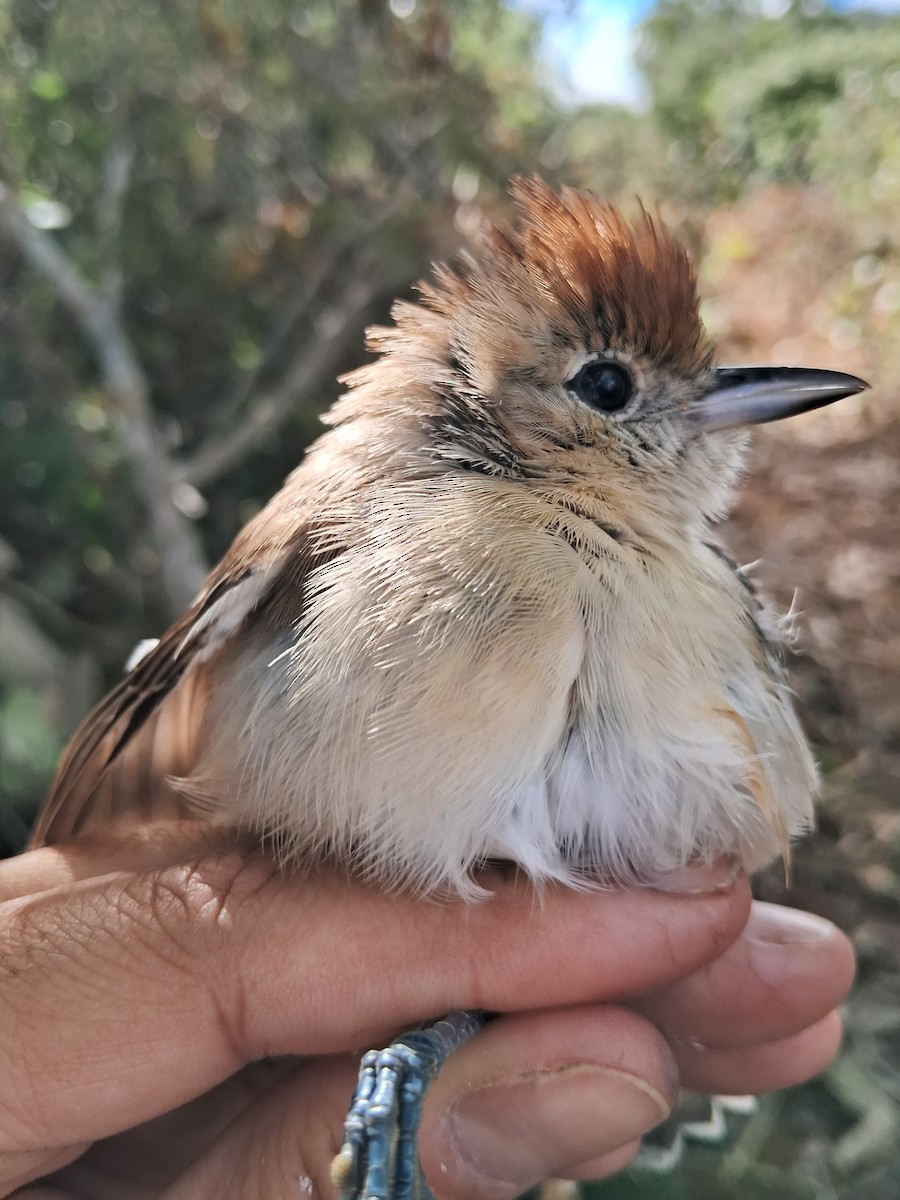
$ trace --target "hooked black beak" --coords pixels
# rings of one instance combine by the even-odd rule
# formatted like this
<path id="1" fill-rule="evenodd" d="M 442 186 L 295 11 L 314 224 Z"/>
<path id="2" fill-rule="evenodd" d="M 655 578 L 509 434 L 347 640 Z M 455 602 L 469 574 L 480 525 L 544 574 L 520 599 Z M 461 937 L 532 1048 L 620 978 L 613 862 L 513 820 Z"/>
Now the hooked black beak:
<path id="1" fill-rule="evenodd" d="M 748 424 L 765 423 L 799 414 L 828 404 L 867 389 L 870 385 L 857 377 L 837 371 L 798 367 L 724 367 L 716 370 L 714 387 L 698 400 L 693 410 L 698 421 L 707 432 Z"/>

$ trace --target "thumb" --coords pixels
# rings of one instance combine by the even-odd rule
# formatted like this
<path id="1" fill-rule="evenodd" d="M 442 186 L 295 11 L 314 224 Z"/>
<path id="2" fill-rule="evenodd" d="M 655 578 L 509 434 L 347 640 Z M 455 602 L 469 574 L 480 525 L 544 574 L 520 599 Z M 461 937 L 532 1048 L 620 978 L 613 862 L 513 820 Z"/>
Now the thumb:
<path id="1" fill-rule="evenodd" d="M 442 1200 L 510 1200 L 551 1175 L 564 1176 L 588 1162 L 601 1175 L 604 1161 L 625 1166 L 638 1138 L 668 1115 L 677 1089 L 676 1071 L 666 1043 L 650 1024 L 630 1011 L 612 1006 L 595 1006 L 507 1017 L 496 1020 L 450 1058 L 427 1096 L 419 1146 L 428 1186 Z M 295 1200 L 298 1188 L 318 1198 L 337 1196 L 330 1175 L 330 1162 L 340 1146 L 342 1123 L 358 1070 L 355 1057 L 337 1055 L 306 1061 L 226 1131 L 166 1194 L 165 1200 Z"/>

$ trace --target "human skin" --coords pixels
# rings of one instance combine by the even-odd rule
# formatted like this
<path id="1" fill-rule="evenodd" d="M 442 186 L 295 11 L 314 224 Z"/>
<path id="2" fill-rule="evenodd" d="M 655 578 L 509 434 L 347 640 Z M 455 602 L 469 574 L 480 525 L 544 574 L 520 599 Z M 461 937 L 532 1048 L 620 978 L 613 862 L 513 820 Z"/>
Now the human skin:
<path id="1" fill-rule="evenodd" d="M 510 873 L 485 873 L 492 897 L 479 905 L 389 895 L 332 871 L 286 877 L 268 859 L 197 823 L 165 823 L 122 837 L 35 851 L 0 865 L 0 1195 L 31 1199 L 296 1200 L 299 1178 L 312 1196 L 334 1197 L 328 1174 L 362 1049 L 388 1041 L 399 1031 L 454 1008 L 477 1007 L 501 1014 L 447 1062 L 429 1093 L 419 1142 L 428 1183 L 441 1200 L 509 1200 L 549 1175 L 578 1179 L 611 1174 L 629 1163 L 641 1134 L 663 1118 L 680 1085 L 729 1094 L 794 1085 L 823 1069 L 838 1047 L 841 1027 L 835 1011 L 853 980 L 853 954 L 848 940 L 829 922 L 770 905 L 751 905 L 748 885 L 726 862 L 673 882 L 674 890 L 534 891 Z"/>

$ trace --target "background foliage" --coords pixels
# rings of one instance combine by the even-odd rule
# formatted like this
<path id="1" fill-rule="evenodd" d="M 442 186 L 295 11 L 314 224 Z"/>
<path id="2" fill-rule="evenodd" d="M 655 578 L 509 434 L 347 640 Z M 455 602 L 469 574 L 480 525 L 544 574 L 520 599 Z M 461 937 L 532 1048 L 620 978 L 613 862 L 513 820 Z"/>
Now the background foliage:
<path id="1" fill-rule="evenodd" d="M 808 0 L 777 6 L 758 0 L 659 0 L 640 29 L 639 61 L 649 101 L 644 110 L 564 104 L 543 53 L 543 27 L 559 6 L 487 0 L 256 0 L 91 0 L 0 0 L 0 840 L 18 849 L 65 738 L 141 638 L 158 632 L 193 594 L 205 568 L 296 462 L 337 390 L 336 376 L 362 359 L 362 330 L 483 218 L 502 210 L 509 175 L 533 170 L 628 201 L 635 192 L 659 206 L 701 261 L 707 319 L 726 358 L 835 365 L 878 381 L 866 396 L 764 433 L 729 536 L 740 557 L 760 558 L 762 583 L 785 608 L 799 584 L 806 631 L 794 674 L 826 774 L 820 834 L 801 851 L 790 899 L 833 916 L 856 937 L 862 979 L 848 1013 L 848 1051 L 822 1081 L 766 1102 L 726 1153 L 695 1153 L 673 1181 L 620 1180 L 597 1189 L 603 1197 L 895 1197 L 900 1191 L 897 1138 L 900 1091 L 900 881 L 900 545 L 893 527 L 900 486 L 900 17 L 881 12 L 841 13 Z M 784 897 L 776 880 L 762 880 L 765 895 Z"/>

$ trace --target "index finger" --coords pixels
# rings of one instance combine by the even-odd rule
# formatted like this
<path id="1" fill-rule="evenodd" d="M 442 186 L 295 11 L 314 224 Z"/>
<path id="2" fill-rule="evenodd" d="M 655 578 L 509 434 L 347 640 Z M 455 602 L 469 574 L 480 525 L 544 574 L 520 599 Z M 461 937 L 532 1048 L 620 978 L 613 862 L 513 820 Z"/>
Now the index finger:
<path id="1" fill-rule="evenodd" d="M 749 892 L 741 880 L 725 891 L 673 897 L 648 891 L 580 893 L 550 888 L 538 903 L 530 889 L 503 880 L 485 903 L 440 902 L 387 894 L 329 872 L 287 879 L 261 855 L 226 854 L 139 874 L 116 873 L 0 904 L 0 1151 L 96 1140 L 174 1107 L 205 1091 L 253 1058 L 288 1053 L 328 1053 L 380 1040 L 398 1029 L 457 1007 L 521 1010 L 618 997 L 660 986 L 716 956 L 738 935 L 746 919 Z"/>
<path id="2" fill-rule="evenodd" d="M 144 872 L 230 848 L 240 843 L 240 836 L 234 828 L 200 819 L 194 820 L 168 820 L 130 826 L 126 831 L 84 836 L 65 844 L 43 847 L 0 861 L 0 902 L 119 871 Z"/>

